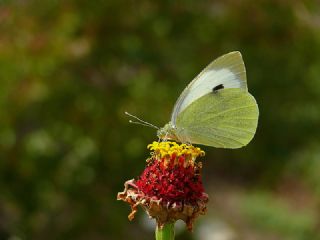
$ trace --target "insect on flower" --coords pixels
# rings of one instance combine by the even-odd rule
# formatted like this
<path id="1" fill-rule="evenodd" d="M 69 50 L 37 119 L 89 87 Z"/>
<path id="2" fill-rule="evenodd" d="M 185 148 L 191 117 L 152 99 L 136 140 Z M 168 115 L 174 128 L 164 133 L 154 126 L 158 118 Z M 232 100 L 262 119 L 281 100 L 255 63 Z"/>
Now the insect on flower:
<path id="1" fill-rule="evenodd" d="M 161 129 L 136 117 L 140 124 L 156 128 L 158 129 L 157 135 L 160 139 L 167 140 L 172 140 L 184 143 L 198 144 L 222 148 L 239 148 L 248 144 L 252 139 L 256 131 L 259 113 L 258 106 L 254 98 L 248 91 L 247 86 L 245 66 L 240 52 L 235 51 L 224 55 L 218 58 L 208 65 L 183 91 L 174 106 L 170 121 Z"/>

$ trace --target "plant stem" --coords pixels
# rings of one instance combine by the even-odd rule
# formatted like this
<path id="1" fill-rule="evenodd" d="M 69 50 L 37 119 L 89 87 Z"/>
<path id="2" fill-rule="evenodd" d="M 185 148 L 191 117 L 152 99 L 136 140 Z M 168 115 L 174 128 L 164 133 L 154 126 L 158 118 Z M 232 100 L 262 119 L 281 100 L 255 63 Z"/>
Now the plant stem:
<path id="1" fill-rule="evenodd" d="M 157 225 L 155 233 L 156 237 L 156 240 L 174 240 L 175 235 L 174 232 L 174 222 L 164 224 L 162 227 L 160 227 Z"/>

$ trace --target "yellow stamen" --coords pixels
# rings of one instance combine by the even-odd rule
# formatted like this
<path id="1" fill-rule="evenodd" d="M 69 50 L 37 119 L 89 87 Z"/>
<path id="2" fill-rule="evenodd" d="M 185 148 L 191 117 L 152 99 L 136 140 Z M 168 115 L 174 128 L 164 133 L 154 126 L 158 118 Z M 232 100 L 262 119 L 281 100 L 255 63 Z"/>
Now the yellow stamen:
<path id="1" fill-rule="evenodd" d="M 199 148 L 191 145 L 183 144 L 179 144 L 175 142 L 168 141 L 162 142 L 158 142 L 154 141 L 153 143 L 148 145 L 147 148 L 154 151 L 156 155 L 157 155 L 161 158 L 165 158 L 170 157 L 174 155 L 177 157 L 184 155 L 185 156 L 189 156 L 194 160 L 196 157 L 205 155 L 205 152 Z"/>

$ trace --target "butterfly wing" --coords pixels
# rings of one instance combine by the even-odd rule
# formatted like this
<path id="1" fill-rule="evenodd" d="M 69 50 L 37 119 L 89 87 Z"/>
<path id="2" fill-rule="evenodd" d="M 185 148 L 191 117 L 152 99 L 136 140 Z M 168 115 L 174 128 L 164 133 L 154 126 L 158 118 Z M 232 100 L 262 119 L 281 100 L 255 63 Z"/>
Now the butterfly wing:
<path id="1" fill-rule="evenodd" d="M 257 104 L 253 96 L 243 89 L 237 88 L 231 88 L 227 89 L 223 89 L 216 92 L 212 92 L 201 97 L 194 101 L 177 116 L 176 123 L 176 134 L 180 141 L 222 148 L 239 148 L 248 144 L 255 134 L 257 126 L 259 112 Z"/>
<path id="2" fill-rule="evenodd" d="M 244 63 L 240 52 L 236 51 L 224 55 L 218 58 L 211 63 L 189 84 L 184 90 L 176 102 L 171 117 L 171 121 L 175 126 L 177 117 L 185 108 L 197 99 L 211 92 L 216 86 L 224 88 L 222 89 L 231 88 L 240 88 L 247 92 L 246 73 Z"/>

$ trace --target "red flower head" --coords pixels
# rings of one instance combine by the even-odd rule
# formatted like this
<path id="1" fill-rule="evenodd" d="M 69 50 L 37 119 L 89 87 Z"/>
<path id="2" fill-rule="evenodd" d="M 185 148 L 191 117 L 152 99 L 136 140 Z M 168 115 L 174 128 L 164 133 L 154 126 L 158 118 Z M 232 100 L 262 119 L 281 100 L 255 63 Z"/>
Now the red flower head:
<path id="1" fill-rule="evenodd" d="M 154 142 L 147 147 L 153 151 L 150 158 L 147 161 L 147 166 L 137 181 L 133 179 L 126 182 L 124 192 L 118 193 L 118 200 L 122 200 L 127 202 L 131 205 L 132 211 L 128 218 L 132 220 L 137 210 L 138 205 L 142 206 L 147 212 L 149 216 L 156 219 L 159 226 L 180 219 L 185 221 L 189 230 L 192 230 L 192 225 L 194 220 L 197 216 L 206 212 L 206 204 L 208 201 L 208 196 L 204 191 L 201 176 L 201 170 L 202 166 L 201 162 L 196 162 L 196 157 L 205 155 L 202 150 L 191 145 L 182 144 L 180 145 L 174 142 Z"/>

